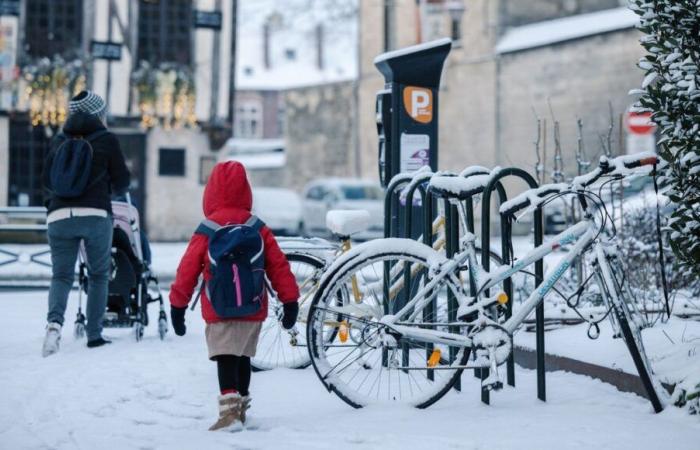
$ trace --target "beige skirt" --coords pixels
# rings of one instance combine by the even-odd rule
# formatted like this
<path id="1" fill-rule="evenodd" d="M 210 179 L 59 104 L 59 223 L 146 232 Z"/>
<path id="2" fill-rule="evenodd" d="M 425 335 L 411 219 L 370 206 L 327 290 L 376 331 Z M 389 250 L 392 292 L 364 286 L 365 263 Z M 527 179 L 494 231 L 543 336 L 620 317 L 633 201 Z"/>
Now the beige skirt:
<path id="1" fill-rule="evenodd" d="M 254 321 L 223 321 L 205 325 L 205 333 L 208 350 L 209 358 L 212 359 L 219 355 L 229 355 L 255 357 L 257 344 L 261 329 L 262 322 Z"/>

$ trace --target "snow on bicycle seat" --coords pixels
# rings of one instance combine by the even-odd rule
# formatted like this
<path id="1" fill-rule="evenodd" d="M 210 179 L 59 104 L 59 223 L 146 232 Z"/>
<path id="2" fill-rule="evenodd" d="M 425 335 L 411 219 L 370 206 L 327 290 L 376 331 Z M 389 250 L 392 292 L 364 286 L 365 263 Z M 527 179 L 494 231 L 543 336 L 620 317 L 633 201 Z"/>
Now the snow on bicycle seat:
<path id="1" fill-rule="evenodd" d="M 491 177 L 490 174 L 474 175 L 466 178 L 452 174 L 438 173 L 431 177 L 429 185 L 429 190 L 436 195 L 440 197 L 464 200 L 474 195 L 481 193 Z"/>
<path id="2" fill-rule="evenodd" d="M 329 210 L 326 216 L 326 226 L 331 232 L 339 236 L 348 237 L 354 234 L 365 231 L 369 228 L 370 220 L 370 215 L 368 211 L 364 210 Z"/>

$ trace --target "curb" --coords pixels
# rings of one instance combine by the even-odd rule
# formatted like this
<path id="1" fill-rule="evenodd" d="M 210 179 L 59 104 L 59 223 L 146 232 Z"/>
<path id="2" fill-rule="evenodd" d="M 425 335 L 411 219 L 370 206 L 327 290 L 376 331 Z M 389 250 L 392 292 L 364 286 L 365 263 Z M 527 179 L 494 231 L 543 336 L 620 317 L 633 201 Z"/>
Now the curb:
<path id="1" fill-rule="evenodd" d="M 545 368 L 546 372 L 563 371 L 591 377 L 612 385 L 622 392 L 627 392 L 636 394 L 644 398 L 649 399 L 639 376 L 630 374 L 618 369 L 614 369 L 566 357 L 549 354 L 545 353 Z M 536 354 L 535 350 L 523 347 L 516 346 L 514 352 L 515 363 L 524 368 L 529 369 L 536 369 Z M 670 393 L 672 393 L 674 386 L 662 382 L 665 389 Z"/>

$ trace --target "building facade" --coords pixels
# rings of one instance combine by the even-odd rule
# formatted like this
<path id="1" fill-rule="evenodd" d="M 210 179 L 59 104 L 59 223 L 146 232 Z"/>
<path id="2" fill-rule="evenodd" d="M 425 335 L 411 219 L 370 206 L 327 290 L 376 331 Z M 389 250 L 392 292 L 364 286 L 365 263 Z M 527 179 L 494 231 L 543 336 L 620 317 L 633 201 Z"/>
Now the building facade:
<path id="1" fill-rule="evenodd" d="M 306 183 L 317 177 L 332 175 L 343 176 L 358 176 L 357 153 L 357 14 L 356 1 L 343 2 L 347 9 L 341 15 L 325 1 L 309 2 L 305 0 L 271 1 L 242 1 L 239 12 L 240 22 L 236 80 L 234 137 L 228 142 L 225 157 L 239 160 L 247 167 L 253 186 L 284 187 L 300 192 Z"/>
<path id="2" fill-rule="evenodd" d="M 2 11 L 9 14 L 0 18 L 1 43 L 0 76 L 0 205 L 21 206 L 41 205 L 43 196 L 39 175 L 50 137 L 58 131 L 65 116 L 65 103 L 75 90 L 87 87 L 107 100 L 109 110 L 108 123 L 119 139 L 132 173 L 132 192 L 145 219 L 144 224 L 153 239 L 172 240 L 187 238 L 201 218 L 201 197 L 203 186 L 221 148 L 232 132 L 237 0 L 18 0 L 16 11 Z M 52 91 L 42 85 L 42 76 L 56 85 L 67 77 L 65 88 Z"/>
<path id="3" fill-rule="evenodd" d="M 638 18 L 619 0 L 477 0 L 462 1 L 424 0 L 403 0 L 381 1 L 365 0 L 360 3 L 360 17 L 359 137 L 363 176 L 377 177 L 377 140 L 373 115 L 376 92 L 383 87 L 384 80 L 374 66 L 373 59 L 383 52 L 440 37 L 452 36 L 453 48 L 445 64 L 440 91 L 439 169 L 457 171 L 469 165 L 498 166 L 518 166 L 535 173 L 536 158 L 534 144 L 537 137 L 537 118 L 547 122 L 547 149 L 547 172 L 552 171 L 553 139 L 553 121 L 559 122 L 565 170 L 575 171 L 574 156 L 578 141 L 577 119 L 581 119 L 583 126 L 582 136 L 588 159 L 593 161 L 601 152 L 601 137 L 607 139 L 612 109 L 615 130 L 612 136 L 614 150 L 619 148 L 619 118 L 635 100 L 627 93 L 641 83 L 641 73 L 635 65 L 643 53 L 635 26 Z"/>

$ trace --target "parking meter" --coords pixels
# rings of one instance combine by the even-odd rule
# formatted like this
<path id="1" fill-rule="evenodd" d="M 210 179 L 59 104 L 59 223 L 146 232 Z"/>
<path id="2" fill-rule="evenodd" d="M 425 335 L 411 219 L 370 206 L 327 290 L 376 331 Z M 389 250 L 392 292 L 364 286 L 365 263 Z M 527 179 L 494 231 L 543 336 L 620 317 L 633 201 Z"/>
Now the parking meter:
<path id="1" fill-rule="evenodd" d="M 376 106 L 376 117 L 379 142 L 378 158 L 380 181 L 383 187 L 387 186 L 392 177 L 399 173 L 412 172 L 429 165 L 433 171 L 437 171 L 438 155 L 438 91 L 444 62 L 451 49 L 451 40 L 447 38 L 382 54 L 374 60 L 375 65 L 385 78 L 385 89 L 377 93 Z"/>
<path id="2" fill-rule="evenodd" d="M 391 162 L 391 158 L 387 157 L 387 153 L 391 147 L 391 131 L 387 128 L 391 126 L 391 89 L 386 89 L 377 93 L 376 104 L 376 118 L 378 137 L 378 159 L 380 183 L 382 187 L 386 187 L 390 181 L 392 170 L 390 166 Z"/>

